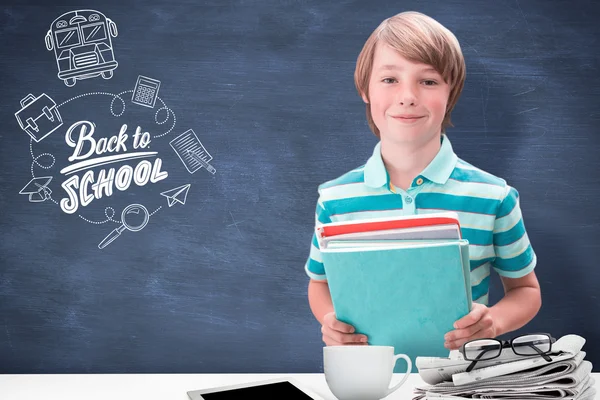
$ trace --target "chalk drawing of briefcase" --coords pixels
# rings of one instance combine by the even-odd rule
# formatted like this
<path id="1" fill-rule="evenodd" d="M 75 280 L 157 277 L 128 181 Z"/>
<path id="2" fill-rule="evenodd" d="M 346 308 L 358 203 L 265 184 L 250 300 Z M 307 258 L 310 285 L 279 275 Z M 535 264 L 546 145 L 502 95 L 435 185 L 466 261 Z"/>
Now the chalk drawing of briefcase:
<path id="1" fill-rule="evenodd" d="M 29 94 L 20 101 L 21 109 L 15 115 L 21 129 L 28 133 L 36 142 L 39 142 L 63 124 L 61 116 L 58 111 L 56 103 L 47 95 L 44 93 L 36 98 L 33 94 Z"/>

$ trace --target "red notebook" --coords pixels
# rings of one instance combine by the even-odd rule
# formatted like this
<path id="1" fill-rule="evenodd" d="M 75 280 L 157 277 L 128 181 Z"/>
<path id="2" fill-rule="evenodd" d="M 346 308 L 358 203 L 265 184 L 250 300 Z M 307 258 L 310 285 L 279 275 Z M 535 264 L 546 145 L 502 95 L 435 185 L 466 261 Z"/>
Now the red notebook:
<path id="1" fill-rule="evenodd" d="M 366 219 L 362 220 L 335 222 L 325 224 L 317 227 L 317 233 L 322 238 L 354 233 L 380 231 L 395 229 L 415 228 L 442 225 L 456 225 L 460 229 L 460 224 L 457 213 L 453 212 L 435 213 L 410 215 L 388 218 Z"/>

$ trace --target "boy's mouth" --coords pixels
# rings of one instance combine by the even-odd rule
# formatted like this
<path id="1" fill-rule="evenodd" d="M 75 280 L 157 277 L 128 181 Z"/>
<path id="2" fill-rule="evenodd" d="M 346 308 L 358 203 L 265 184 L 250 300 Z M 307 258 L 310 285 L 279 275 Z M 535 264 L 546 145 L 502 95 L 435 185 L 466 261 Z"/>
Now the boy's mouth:
<path id="1" fill-rule="evenodd" d="M 401 122 L 405 122 L 409 123 L 414 122 L 424 117 L 422 116 L 394 116 L 393 118 Z"/>

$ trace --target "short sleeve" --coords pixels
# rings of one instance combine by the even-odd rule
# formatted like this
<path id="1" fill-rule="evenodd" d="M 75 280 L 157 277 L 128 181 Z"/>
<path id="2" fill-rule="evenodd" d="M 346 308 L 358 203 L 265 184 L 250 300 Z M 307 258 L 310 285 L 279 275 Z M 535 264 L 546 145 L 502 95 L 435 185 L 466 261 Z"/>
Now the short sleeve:
<path id="1" fill-rule="evenodd" d="M 528 237 L 523 219 L 519 202 L 519 195 L 517 190 L 507 185 L 504 197 L 498 210 L 494 224 L 493 239 L 495 258 L 493 265 L 495 270 L 499 275 L 510 278 L 519 278 L 524 276 L 533 271 L 536 265 L 537 259 Z"/>
<path id="2" fill-rule="evenodd" d="M 310 253 L 305 265 L 305 271 L 310 278 L 316 280 L 325 280 L 326 278 L 324 267 L 322 261 L 320 249 L 316 234 L 313 230 L 313 232 L 310 248 Z M 320 197 L 316 205 L 315 216 L 315 229 L 321 224 L 331 222 L 329 215 L 323 204 Z"/>

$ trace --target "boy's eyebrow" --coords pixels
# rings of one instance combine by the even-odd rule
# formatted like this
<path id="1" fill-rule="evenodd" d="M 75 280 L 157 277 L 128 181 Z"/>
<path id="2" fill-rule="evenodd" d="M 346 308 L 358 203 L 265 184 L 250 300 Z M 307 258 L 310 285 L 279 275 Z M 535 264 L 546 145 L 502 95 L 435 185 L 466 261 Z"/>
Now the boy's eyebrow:
<path id="1" fill-rule="evenodd" d="M 403 68 L 397 65 L 391 64 L 387 64 L 380 67 L 379 70 L 403 70 Z M 431 67 L 424 67 L 419 71 L 422 72 L 433 72 L 438 73 L 438 72 L 435 68 Z"/>

